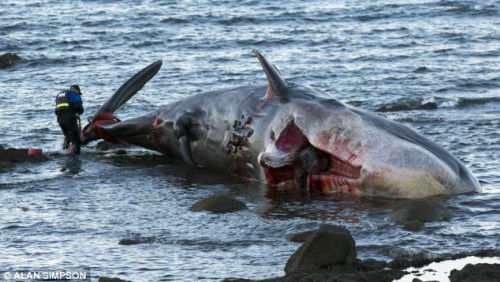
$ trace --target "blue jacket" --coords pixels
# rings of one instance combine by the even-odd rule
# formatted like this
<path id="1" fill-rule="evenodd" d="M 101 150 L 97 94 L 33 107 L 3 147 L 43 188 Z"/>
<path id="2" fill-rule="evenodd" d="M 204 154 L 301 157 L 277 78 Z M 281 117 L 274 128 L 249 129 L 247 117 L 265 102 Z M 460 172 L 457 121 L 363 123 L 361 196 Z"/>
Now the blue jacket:
<path id="1" fill-rule="evenodd" d="M 82 103 L 83 103 L 81 96 L 75 92 L 66 90 L 59 93 L 56 98 L 56 109 L 55 111 L 57 115 L 60 111 L 70 110 L 78 114 L 82 114 L 84 111 Z"/>

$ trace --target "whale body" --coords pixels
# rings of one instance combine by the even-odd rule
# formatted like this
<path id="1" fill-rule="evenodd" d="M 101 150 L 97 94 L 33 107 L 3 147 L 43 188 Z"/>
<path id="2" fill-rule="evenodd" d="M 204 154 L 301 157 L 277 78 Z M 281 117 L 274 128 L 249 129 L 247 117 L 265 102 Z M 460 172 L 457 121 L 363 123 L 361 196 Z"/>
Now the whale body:
<path id="1" fill-rule="evenodd" d="M 396 198 L 419 198 L 445 194 L 455 194 L 481 191 L 478 181 L 462 163 L 440 146 L 406 126 L 341 102 L 321 90 L 295 84 L 286 80 L 279 70 L 254 49 L 255 53 L 268 79 L 267 85 L 255 86 L 245 86 L 202 93 L 164 106 L 155 111 L 133 119 L 121 121 L 112 114 L 142 87 L 161 68 L 161 61 L 155 62 L 130 79 L 96 114 L 82 132 L 86 143 L 98 139 L 132 144 L 163 153 L 172 157 L 182 159 L 192 167 L 205 167 L 263 182 L 280 189 L 300 190 L 305 193 L 346 193 L 363 196 L 378 196 Z"/>

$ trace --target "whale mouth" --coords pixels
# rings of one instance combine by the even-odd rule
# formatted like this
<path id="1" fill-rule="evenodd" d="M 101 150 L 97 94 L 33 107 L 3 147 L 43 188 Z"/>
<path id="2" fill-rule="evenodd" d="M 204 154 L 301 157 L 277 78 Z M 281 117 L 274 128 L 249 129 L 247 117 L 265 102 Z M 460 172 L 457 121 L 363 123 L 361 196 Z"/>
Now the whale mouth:
<path id="1" fill-rule="evenodd" d="M 346 160 L 313 146 L 292 120 L 281 132 L 278 138 L 274 140 L 273 136 L 270 137 L 273 140 L 272 149 L 262 152 L 259 156 L 259 163 L 263 167 L 267 183 L 271 186 L 286 189 L 299 189 L 303 192 L 312 193 L 330 194 L 336 192 L 355 193 L 361 177 L 361 170 L 362 166 L 355 165 Z"/>

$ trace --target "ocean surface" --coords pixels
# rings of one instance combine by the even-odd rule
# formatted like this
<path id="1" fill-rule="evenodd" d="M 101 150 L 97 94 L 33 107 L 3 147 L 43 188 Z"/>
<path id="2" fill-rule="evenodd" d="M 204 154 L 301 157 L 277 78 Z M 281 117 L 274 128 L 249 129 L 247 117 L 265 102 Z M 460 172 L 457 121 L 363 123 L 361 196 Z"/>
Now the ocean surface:
<path id="1" fill-rule="evenodd" d="M 110 276 L 137 281 L 180 280 L 218 280 L 229 277 L 268 278 L 283 275 L 285 262 L 300 245 L 286 241 L 286 234 L 314 229 L 324 222 L 347 226 L 356 241 L 359 258 L 390 259 L 422 252 L 428 257 L 499 248 L 500 239 L 500 4 L 496 1 L 483 0 L 361 1 L 72 1 L 54 0 L 36 1 L 2 0 L 0 4 L 0 53 L 16 53 L 23 59 L 0 71 L 0 146 L 18 148 L 37 147 L 49 151 L 61 147 L 62 136 L 53 111 L 55 94 L 73 84 L 81 85 L 86 110 L 83 119 L 93 114 L 121 84 L 143 67 L 158 59 L 164 60 L 162 69 L 141 91 L 116 113 L 122 119 L 136 117 L 166 104 L 204 91 L 237 86 L 265 84 L 266 78 L 250 47 L 255 47 L 276 64 L 289 80 L 323 89 L 346 103 L 357 106 L 410 126 L 448 150 L 466 165 L 480 181 L 484 193 L 456 196 L 442 200 L 455 214 L 449 222 L 427 223 L 425 231 L 410 233 L 387 219 L 391 209 L 399 201 L 351 197 L 344 195 L 310 198 L 271 191 L 265 185 L 247 182 L 217 172 L 192 170 L 180 161 L 138 148 L 128 148 L 103 152 L 92 146 L 83 149 L 81 157 L 55 156 L 43 163 L 22 163 L 0 172 L 0 271 L 31 270 L 90 269 L 93 276 Z M 189 212 L 188 208 L 197 201 L 215 193 L 222 193 L 246 202 L 248 210 L 222 215 Z M 120 245 L 119 240 L 132 238 L 142 243 L 134 245 Z"/>

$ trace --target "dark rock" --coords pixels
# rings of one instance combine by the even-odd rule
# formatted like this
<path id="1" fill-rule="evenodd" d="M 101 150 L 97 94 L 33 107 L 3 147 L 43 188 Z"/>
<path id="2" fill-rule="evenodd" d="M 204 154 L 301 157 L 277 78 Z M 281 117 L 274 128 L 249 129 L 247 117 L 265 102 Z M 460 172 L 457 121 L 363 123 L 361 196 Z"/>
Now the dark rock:
<path id="1" fill-rule="evenodd" d="M 125 280 L 118 278 L 114 278 L 104 277 L 104 276 L 99 278 L 98 282 L 132 282 L 129 280 Z"/>
<path id="2" fill-rule="evenodd" d="M 383 261 L 379 261 L 372 259 L 368 259 L 364 260 L 359 260 L 358 263 L 360 265 L 366 270 L 374 270 L 383 269 L 387 267 L 387 263 Z"/>
<path id="3" fill-rule="evenodd" d="M 6 53 L 0 56 L 0 69 L 9 67 L 9 66 L 13 65 L 14 62 L 21 60 L 21 57 L 13 53 Z"/>
<path id="4" fill-rule="evenodd" d="M 434 102 L 427 102 L 423 104 L 420 107 L 420 109 L 430 110 L 437 109 L 438 105 Z"/>
<path id="5" fill-rule="evenodd" d="M 390 218 L 395 221 L 401 223 L 406 222 L 412 220 L 418 220 L 422 222 L 435 221 L 443 221 L 448 220 L 452 217 L 452 213 L 450 209 L 438 203 L 433 202 L 425 200 L 412 200 L 408 201 L 405 201 L 394 208 L 392 211 Z"/>
<path id="6" fill-rule="evenodd" d="M 427 258 L 422 254 L 411 255 L 397 258 L 389 263 L 378 261 L 372 259 L 362 260 L 357 260 L 352 263 L 332 265 L 315 270 L 301 270 L 288 273 L 282 277 L 260 280 L 258 281 L 354 281 L 370 281 L 378 282 L 393 281 L 401 278 L 403 275 L 408 274 L 404 269 L 408 267 L 414 267 L 418 268 L 429 264 L 435 262 L 452 259 L 458 259 L 470 256 L 476 256 L 485 257 L 498 256 L 498 251 L 494 248 L 477 252 L 449 255 L 433 259 Z M 477 277 L 484 280 L 467 280 L 470 276 L 464 276 L 466 280 L 451 280 L 452 282 L 459 281 L 500 281 L 497 277 L 499 264 L 491 265 L 484 267 L 480 266 L 478 271 L 464 269 L 466 273 L 480 273 Z M 227 281 L 249 281 L 247 280 L 233 279 Z M 415 277 L 414 282 L 422 281 Z M 420 271 L 414 271 L 410 273 L 417 273 Z M 492 277 L 497 280 L 491 280 Z M 462 276 L 458 278 L 464 279 Z"/>
<path id="7" fill-rule="evenodd" d="M 404 111 L 410 110 L 412 109 L 410 105 L 406 104 L 394 104 L 396 105 L 383 106 L 377 109 L 376 111 L 379 112 L 387 112 Z"/>
<path id="8" fill-rule="evenodd" d="M 96 149 L 101 151 L 105 151 L 110 149 L 111 147 L 111 143 L 104 141 L 100 141 L 102 142 L 98 142 L 94 147 Z"/>
<path id="9" fill-rule="evenodd" d="M 155 238 L 153 237 L 141 237 L 137 236 L 137 237 L 121 239 L 119 242 L 120 245 L 133 245 L 145 243 L 151 243 L 155 241 Z"/>
<path id="10" fill-rule="evenodd" d="M 203 199 L 199 201 L 189 208 L 189 210 L 194 212 L 205 211 L 209 211 L 215 213 L 223 213 L 232 212 L 244 209 L 246 208 L 246 204 L 242 202 L 230 197 L 223 195 L 214 195 L 207 198 Z"/>
<path id="11" fill-rule="evenodd" d="M 289 259 L 286 264 L 285 269 L 286 274 L 297 271 L 313 271 L 333 265 L 346 264 L 353 263 L 356 259 L 356 252 L 355 243 L 351 235 L 347 229 L 340 226 L 322 225 L 319 230 L 309 237 Z"/>
<path id="12" fill-rule="evenodd" d="M 422 221 L 418 220 L 410 220 L 402 222 L 403 226 L 404 229 L 410 231 L 420 231 L 424 229 L 424 224 Z"/>
<path id="13" fill-rule="evenodd" d="M 425 67 L 426 66 L 423 66 L 416 68 L 413 72 L 417 73 L 421 73 L 429 71 L 429 68 Z"/>
<path id="14" fill-rule="evenodd" d="M 365 266 L 370 264 L 363 261 L 359 261 L 351 264 L 337 265 L 333 265 L 329 267 L 312 272 L 308 271 L 298 271 L 290 273 L 283 277 L 279 278 L 263 280 L 264 281 L 340 281 L 344 282 L 351 281 L 362 281 L 379 282 L 392 281 L 400 278 L 406 273 L 400 270 L 386 269 L 381 268 L 379 269 L 373 269 Z M 375 264 L 378 265 L 386 265 L 382 261 Z"/>
<path id="15" fill-rule="evenodd" d="M 1 146 L 0 147 L 0 162 L 13 162 L 11 163 L 20 162 L 35 162 L 42 161 L 47 159 L 47 157 L 41 154 L 37 155 L 28 155 L 28 149 L 20 149 L 10 148 L 6 149 Z"/>
<path id="16" fill-rule="evenodd" d="M 296 242 L 301 243 L 305 242 L 310 236 L 314 234 L 317 230 L 311 230 L 313 231 L 308 231 L 296 233 L 288 235 L 286 239 L 292 242 Z"/>
<path id="17" fill-rule="evenodd" d="M 468 264 L 461 270 L 452 270 L 449 277 L 451 282 L 487 282 L 500 281 L 500 264 L 491 264 L 482 263 L 478 264 Z"/>
<path id="18" fill-rule="evenodd" d="M 417 253 L 419 254 L 412 255 L 408 255 L 400 256 L 396 257 L 393 261 L 388 264 L 389 267 L 395 269 L 404 269 L 410 267 L 421 267 L 431 263 L 431 262 L 436 261 L 432 259 L 427 257 L 423 254 L 421 253 Z"/>

